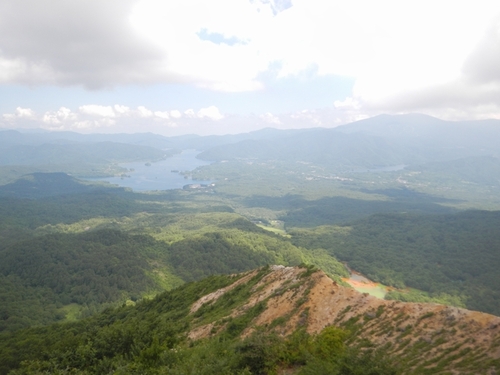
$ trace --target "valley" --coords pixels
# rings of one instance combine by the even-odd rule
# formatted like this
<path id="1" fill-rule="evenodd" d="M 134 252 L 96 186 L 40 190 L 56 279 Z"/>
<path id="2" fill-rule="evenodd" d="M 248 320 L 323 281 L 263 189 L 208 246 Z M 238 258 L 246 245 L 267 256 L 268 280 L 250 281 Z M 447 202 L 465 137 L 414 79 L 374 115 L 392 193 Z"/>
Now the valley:
<path id="1" fill-rule="evenodd" d="M 64 373 L 66 367 L 73 373 L 239 373 L 311 374 L 321 370 L 352 375 L 376 367 L 374 374 L 410 374 L 481 373 L 492 375 L 499 371 L 500 261 L 500 162 L 495 139 L 500 139 L 500 126 L 461 123 L 451 124 L 409 115 L 374 118 L 336 128 L 283 131 L 269 129 L 241 135 L 164 137 L 149 134 L 119 135 L 44 134 L 39 137 L 0 131 L 0 374 Z M 414 130 L 415 121 L 421 121 L 419 133 Z M 264 352 L 280 353 L 269 359 Z M 206 182 L 210 188 L 193 188 Z M 447 134 L 439 143 L 436 134 Z M 202 364 L 208 356 L 215 362 Z M 45 350 L 36 351 L 43 341 Z"/>

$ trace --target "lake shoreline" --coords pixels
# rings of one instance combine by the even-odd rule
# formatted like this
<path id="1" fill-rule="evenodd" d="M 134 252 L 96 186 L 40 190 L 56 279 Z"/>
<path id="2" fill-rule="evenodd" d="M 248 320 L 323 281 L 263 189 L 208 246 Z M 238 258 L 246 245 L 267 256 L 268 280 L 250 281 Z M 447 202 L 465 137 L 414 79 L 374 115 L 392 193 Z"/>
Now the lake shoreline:
<path id="1" fill-rule="evenodd" d="M 212 163 L 195 158 L 200 152 L 196 150 L 183 150 L 182 152 L 162 160 L 156 161 L 146 161 L 120 164 L 126 171 L 118 176 L 83 179 L 87 181 L 98 181 L 107 182 L 113 185 L 125 188 L 129 188 L 136 192 L 157 191 L 183 189 L 186 185 L 198 184 L 209 185 L 214 183 L 214 181 L 208 180 L 194 180 L 188 177 L 190 172 L 199 167 L 211 164 Z"/>

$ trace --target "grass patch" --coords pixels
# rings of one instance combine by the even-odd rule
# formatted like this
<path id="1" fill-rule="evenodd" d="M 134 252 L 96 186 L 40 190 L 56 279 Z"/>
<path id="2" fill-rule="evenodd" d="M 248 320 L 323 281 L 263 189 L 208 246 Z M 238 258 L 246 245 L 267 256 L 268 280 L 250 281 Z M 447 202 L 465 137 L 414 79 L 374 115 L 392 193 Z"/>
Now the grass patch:
<path id="1" fill-rule="evenodd" d="M 255 224 L 259 227 L 267 231 L 280 235 L 284 237 L 291 238 L 291 235 L 290 235 L 283 229 L 272 226 L 270 226 L 262 224 Z"/>
<path id="2" fill-rule="evenodd" d="M 203 324 L 223 318 L 230 314 L 235 308 L 244 304 L 248 299 L 252 293 L 253 286 L 259 282 L 269 271 L 269 267 L 263 267 L 254 277 L 247 282 L 239 285 L 224 294 L 216 301 L 212 303 L 207 303 L 202 306 L 193 314 L 195 318 L 200 318 L 199 324 Z"/>
<path id="3" fill-rule="evenodd" d="M 80 317 L 81 310 L 81 306 L 79 304 L 73 303 L 68 305 L 63 306 L 60 310 L 60 312 L 64 314 L 66 322 L 67 321 L 75 321 L 79 319 Z"/>
<path id="4" fill-rule="evenodd" d="M 353 286 L 354 289 L 361 293 L 367 293 L 380 299 L 384 299 L 386 294 L 387 294 L 387 291 L 386 287 L 380 284 L 377 284 L 373 286 L 368 285 L 366 286 Z"/>

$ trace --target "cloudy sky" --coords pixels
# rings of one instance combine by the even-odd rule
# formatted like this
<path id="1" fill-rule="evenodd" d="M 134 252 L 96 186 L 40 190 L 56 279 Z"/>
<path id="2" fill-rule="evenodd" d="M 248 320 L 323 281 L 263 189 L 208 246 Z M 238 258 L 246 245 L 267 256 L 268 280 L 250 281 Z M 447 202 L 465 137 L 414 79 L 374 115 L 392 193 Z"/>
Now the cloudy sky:
<path id="1" fill-rule="evenodd" d="M 294 128 L 319 126 L 331 127 L 382 113 L 424 113 L 448 120 L 500 118 L 500 1 L 397 0 L 13 0 L 0 0 L 0 128 L 38 128 L 87 132 L 137 132 L 150 131 L 166 135 L 235 133 L 267 127 Z"/>

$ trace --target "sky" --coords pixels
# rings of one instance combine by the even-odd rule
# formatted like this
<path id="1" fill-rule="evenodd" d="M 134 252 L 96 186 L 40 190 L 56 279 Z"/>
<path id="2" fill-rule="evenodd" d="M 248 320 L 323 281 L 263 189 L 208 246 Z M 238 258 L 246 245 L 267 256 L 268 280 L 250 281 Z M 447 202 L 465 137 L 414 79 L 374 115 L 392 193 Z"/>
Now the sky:
<path id="1" fill-rule="evenodd" d="M 152 132 L 169 136 L 185 134 L 222 134 L 247 132 L 266 127 L 283 128 L 332 127 L 380 114 L 423 113 L 446 120 L 500 119 L 500 1 L 398 0 L 11 0 L 0 0 L 0 129 L 24 129 L 39 128 L 55 131 L 74 131 L 85 133 Z"/>

